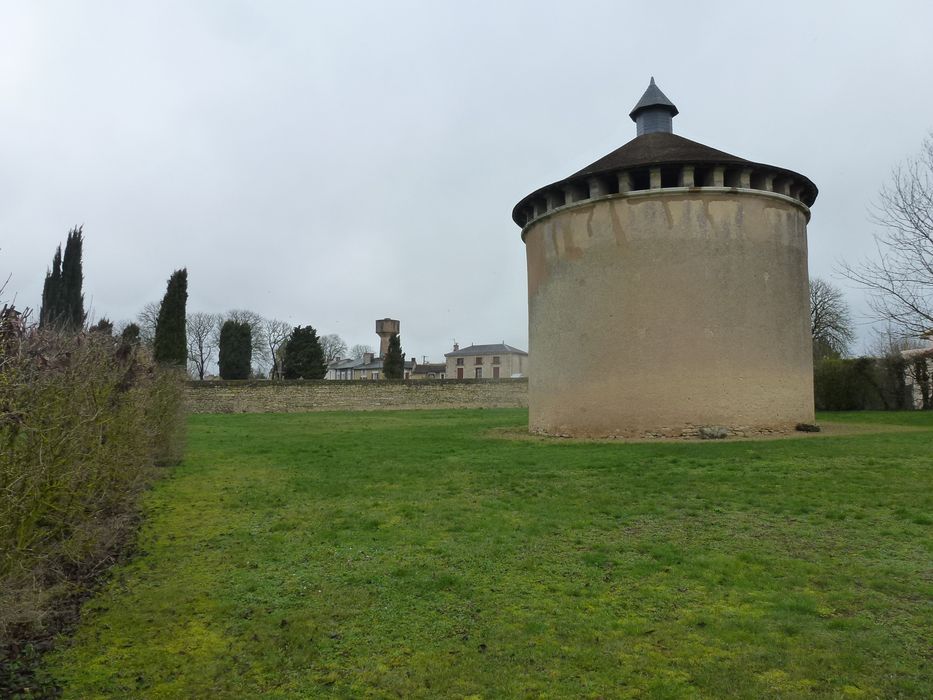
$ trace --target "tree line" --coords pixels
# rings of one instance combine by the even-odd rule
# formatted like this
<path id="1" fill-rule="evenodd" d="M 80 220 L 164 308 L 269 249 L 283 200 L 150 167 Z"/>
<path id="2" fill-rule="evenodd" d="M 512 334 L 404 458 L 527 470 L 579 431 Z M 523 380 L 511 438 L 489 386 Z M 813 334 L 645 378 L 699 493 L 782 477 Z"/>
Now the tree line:
<path id="1" fill-rule="evenodd" d="M 116 326 L 104 316 L 89 331 L 118 335 L 124 343 L 147 346 L 158 363 L 187 367 L 192 376 L 203 380 L 216 361 L 222 379 L 272 378 L 277 379 L 322 379 L 330 363 L 341 358 L 360 358 L 373 351 L 370 346 L 359 344 L 351 347 L 337 334 L 319 335 L 313 326 L 297 326 L 244 309 L 233 309 L 224 314 L 201 312 L 187 313 L 187 269 L 172 272 L 161 301 L 146 304 L 133 322 L 126 322 Z M 83 226 L 69 230 L 64 250 L 58 245 L 44 281 L 39 326 L 77 332 L 84 328 L 88 316 L 84 308 L 82 261 Z M 398 336 L 393 336 L 383 365 L 385 377 L 403 377 L 404 358 Z"/>
<path id="2" fill-rule="evenodd" d="M 220 378 L 227 379 L 266 378 L 275 379 L 322 379 L 330 363 L 340 358 L 362 358 L 365 353 L 373 352 L 371 346 L 359 344 L 350 346 L 337 334 L 320 335 L 313 326 L 293 326 L 278 319 L 265 317 L 251 310 L 234 309 L 224 313 L 196 312 L 188 314 L 186 322 L 187 334 L 187 355 L 189 371 L 193 377 L 203 380 L 216 362 Z M 138 317 L 145 338 L 152 337 L 155 326 L 152 320 L 155 316 L 153 305 L 147 305 Z"/>
<path id="3" fill-rule="evenodd" d="M 198 312 L 185 315 L 187 272 L 179 269 L 171 276 L 163 302 L 146 304 L 134 323 L 125 323 L 119 331 L 123 337 L 152 347 L 156 359 L 188 366 L 191 374 L 202 380 L 216 359 L 222 377 L 323 378 L 327 364 L 341 357 L 361 357 L 372 348 L 360 345 L 349 348 L 337 334 L 318 336 L 314 327 L 293 327 L 276 319 L 267 319 L 252 311 L 237 309 L 221 314 Z M 920 154 L 894 169 L 889 183 L 882 187 L 872 218 L 881 230 L 875 237 L 877 256 L 858 263 L 843 263 L 839 273 L 868 290 L 874 318 L 886 325 L 875 344 L 875 350 L 891 355 L 921 347 L 920 338 L 933 336 L 933 133 L 923 143 Z M 40 324 L 80 329 L 86 320 L 81 289 L 82 226 L 69 231 L 64 251 L 58 246 L 43 286 Z M 845 358 L 855 337 L 851 314 L 840 289 L 817 277 L 810 281 L 810 318 L 815 362 Z M 387 377 L 397 374 L 400 349 L 393 345 L 383 367 Z M 92 329 L 113 332 L 113 323 L 103 318 Z"/>

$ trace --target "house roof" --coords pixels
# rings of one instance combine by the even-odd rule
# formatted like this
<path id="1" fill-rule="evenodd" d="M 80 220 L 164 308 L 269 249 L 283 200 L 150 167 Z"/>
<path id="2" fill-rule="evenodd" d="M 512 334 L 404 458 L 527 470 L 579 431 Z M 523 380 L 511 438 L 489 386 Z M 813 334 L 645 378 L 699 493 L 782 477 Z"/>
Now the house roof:
<path id="1" fill-rule="evenodd" d="M 383 370 L 383 359 L 379 358 L 375 358 L 370 362 L 364 362 L 363 358 L 352 358 L 333 362 L 328 365 L 328 370 Z M 413 370 L 419 367 L 414 359 L 404 361 L 403 369 L 407 370 Z"/>
<path id="2" fill-rule="evenodd" d="M 385 361 L 381 358 L 376 358 L 368 363 L 363 363 L 360 360 L 360 364 L 354 367 L 354 369 L 365 370 L 381 370 Z M 414 360 L 405 360 L 403 365 L 404 369 L 409 370 L 413 369 L 416 365 Z"/>
<path id="3" fill-rule="evenodd" d="M 901 351 L 900 353 L 902 358 L 909 359 L 927 357 L 933 358 L 933 347 L 924 347 L 922 348 L 914 348 Z"/>
<path id="4" fill-rule="evenodd" d="M 425 363 L 417 365 L 414 371 L 415 374 L 442 373 L 446 371 L 446 363 Z"/>
<path id="5" fill-rule="evenodd" d="M 362 363 L 362 358 L 351 358 L 349 359 L 342 359 L 331 362 L 328 366 L 328 369 L 348 369 L 353 368 Z"/>
<path id="6" fill-rule="evenodd" d="M 503 343 L 497 344 L 473 345 L 454 351 L 445 354 L 445 357 L 455 357 L 485 355 L 518 354 L 528 356 L 527 352 Z"/>

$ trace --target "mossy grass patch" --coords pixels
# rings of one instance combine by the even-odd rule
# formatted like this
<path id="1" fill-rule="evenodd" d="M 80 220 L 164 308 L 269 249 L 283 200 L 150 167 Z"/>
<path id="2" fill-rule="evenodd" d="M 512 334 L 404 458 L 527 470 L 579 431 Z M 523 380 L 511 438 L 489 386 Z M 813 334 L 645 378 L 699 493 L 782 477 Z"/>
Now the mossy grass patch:
<path id="1" fill-rule="evenodd" d="M 115 571 L 110 585 L 86 605 L 78 633 L 47 660 L 46 670 L 62 685 L 65 697 L 755 697 L 933 697 L 929 656 L 933 491 L 933 414 L 820 415 L 819 424 L 867 425 L 872 431 L 784 440 L 636 443 L 514 439 L 528 420 L 522 409 L 269 415 L 203 415 L 191 417 L 188 458 L 148 495 L 138 557 Z"/>

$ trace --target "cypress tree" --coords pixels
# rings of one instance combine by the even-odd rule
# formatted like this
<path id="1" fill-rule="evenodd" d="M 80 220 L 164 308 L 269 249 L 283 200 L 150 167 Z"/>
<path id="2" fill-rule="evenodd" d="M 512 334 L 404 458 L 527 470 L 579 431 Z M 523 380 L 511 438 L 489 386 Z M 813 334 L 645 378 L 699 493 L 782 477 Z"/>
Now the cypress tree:
<path id="1" fill-rule="evenodd" d="M 83 240 L 83 227 L 79 226 L 72 229 L 68 234 L 61 265 L 60 310 L 60 322 L 63 328 L 74 331 L 80 330 L 83 326 L 86 316 L 83 305 L 84 299 L 82 291 L 83 281 L 82 256 Z"/>
<path id="2" fill-rule="evenodd" d="M 321 379 L 325 376 L 327 369 L 324 353 L 314 328 L 310 326 L 303 327 L 297 326 L 293 331 L 285 346 L 283 361 L 283 374 L 286 379 Z"/>
<path id="3" fill-rule="evenodd" d="M 40 315 L 40 327 L 47 327 L 58 322 L 61 312 L 61 278 L 62 256 L 61 246 L 59 244 L 54 255 L 51 270 L 47 271 L 43 287 Z"/>
<path id="4" fill-rule="evenodd" d="M 222 379 L 245 379 L 249 378 L 251 363 L 252 344 L 251 339 L 251 329 L 249 323 L 226 320 L 221 328 L 219 342 L 219 371 Z"/>
<path id="5" fill-rule="evenodd" d="M 187 359 L 186 324 L 187 272 L 185 268 L 174 272 L 168 280 L 166 292 L 162 300 L 156 325 L 153 356 L 157 362 L 185 366 Z"/>
<path id="6" fill-rule="evenodd" d="M 392 334 L 389 339 L 387 350 L 383 362 L 383 371 L 386 379 L 402 379 L 404 376 L 404 355 L 401 348 L 399 334 Z"/>

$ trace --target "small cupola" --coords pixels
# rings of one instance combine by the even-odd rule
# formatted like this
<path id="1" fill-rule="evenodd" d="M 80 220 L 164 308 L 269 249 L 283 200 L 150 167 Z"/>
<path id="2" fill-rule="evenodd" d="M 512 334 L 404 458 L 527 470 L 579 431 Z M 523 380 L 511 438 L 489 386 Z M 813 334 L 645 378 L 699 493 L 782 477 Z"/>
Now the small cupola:
<path id="1" fill-rule="evenodd" d="M 657 86 L 652 76 L 649 85 L 641 98 L 630 113 L 630 117 L 636 124 L 637 136 L 650 133 L 672 133 L 672 118 L 678 114 L 678 109 L 663 93 Z"/>

